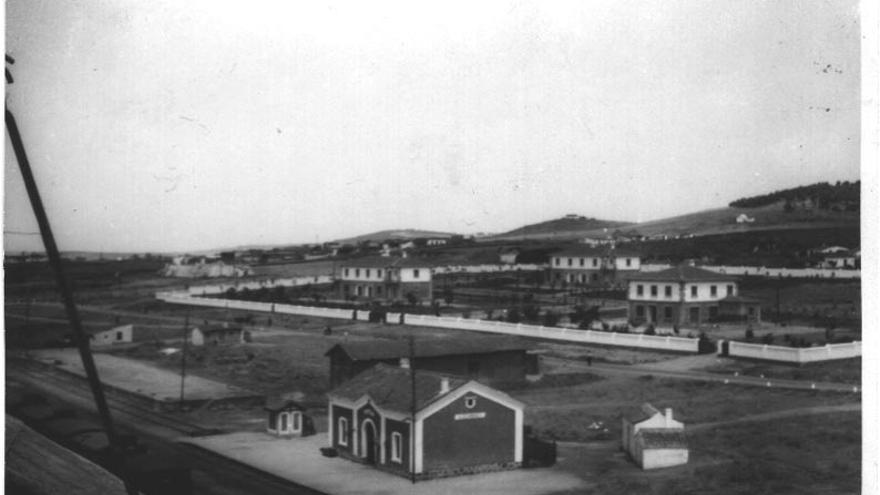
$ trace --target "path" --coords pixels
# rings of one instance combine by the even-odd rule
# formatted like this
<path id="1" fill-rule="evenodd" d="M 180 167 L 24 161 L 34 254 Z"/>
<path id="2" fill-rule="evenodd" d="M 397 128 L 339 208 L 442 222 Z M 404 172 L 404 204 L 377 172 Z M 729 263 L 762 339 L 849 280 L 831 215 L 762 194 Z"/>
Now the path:
<path id="1" fill-rule="evenodd" d="M 689 425 L 686 428 L 688 432 L 697 431 L 720 426 L 750 422 L 766 421 L 797 416 L 825 414 L 841 412 L 857 412 L 861 411 L 861 403 L 848 403 L 850 404 L 823 406 L 814 406 L 795 409 L 776 411 L 751 415 L 730 420 Z"/>
<path id="2" fill-rule="evenodd" d="M 860 393 L 861 387 L 841 383 L 821 382 L 742 376 L 721 375 L 707 372 L 660 370 L 651 368 L 646 365 L 618 365 L 602 363 L 595 363 L 591 366 L 585 363 L 574 361 L 569 361 L 552 357 L 543 357 L 546 361 L 560 369 L 566 369 L 578 372 L 590 372 L 600 374 L 605 374 L 639 376 L 650 375 L 666 378 L 703 381 L 750 386 L 799 390 L 811 390 Z"/>

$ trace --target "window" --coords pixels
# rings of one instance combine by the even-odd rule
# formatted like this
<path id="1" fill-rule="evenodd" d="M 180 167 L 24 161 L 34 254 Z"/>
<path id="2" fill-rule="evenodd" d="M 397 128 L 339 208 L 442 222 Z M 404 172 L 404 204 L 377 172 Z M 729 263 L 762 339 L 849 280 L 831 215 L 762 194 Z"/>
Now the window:
<path id="1" fill-rule="evenodd" d="M 382 294 L 382 286 L 377 286 L 375 291 L 377 296 L 381 296 Z"/>
<path id="2" fill-rule="evenodd" d="M 393 432 L 391 435 L 391 460 L 398 463 L 402 462 L 402 435 L 398 432 Z"/>
<path id="3" fill-rule="evenodd" d="M 636 293 L 638 296 L 642 296 L 644 293 L 644 289 L 643 285 L 640 284 L 636 286 Z"/>
<path id="4" fill-rule="evenodd" d="M 381 269 L 377 269 L 377 276 L 378 278 L 382 278 L 383 276 L 383 270 Z"/>
<path id="5" fill-rule="evenodd" d="M 580 274 L 579 279 L 580 283 L 584 283 L 586 282 L 586 278 L 585 274 Z"/>
<path id="6" fill-rule="evenodd" d="M 559 257 L 555 258 L 554 257 L 555 264 L 556 266 L 560 266 L 561 262 L 561 258 L 557 258 Z"/>
<path id="7" fill-rule="evenodd" d="M 340 417 L 338 420 L 338 432 L 337 434 L 338 444 L 343 446 L 347 446 L 349 441 L 349 437 L 348 420 L 344 417 Z"/>
<path id="8" fill-rule="evenodd" d="M 370 273 L 371 271 L 370 269 L 366 269 L 365 272 L 365 277 L 368 278 L 370 277 Z"/>
<path id="9" fill-rule="evenodd" d="M 579 266 L 583 267 L 584 265 L 585 267 L 585 260 L 584 258 L 580 258 L 579 261 Z"/>
<path id="10" fill-rule="evenodd" d="M 413 272 L 413 277 L 415 278 L 419 278 L 420 276 L 419 269 L 414 269 Z"/>
<path id="11" fill-rule="evenodd" d="M 349 270 L 350 269 L 346 268 L 344 270 L 344 276 L 347 277 L 349 276 Z"/>
<path id="12" fill-rule="evenodd" d="M 635 307 L 636 312 L 636 316 L 639 318 L 644 318 L 645 313 L 645 309 L 644 306 L 639 305 Z"/>
<path id="13" fill-rule="evenodd" d="M 668 306 L 664 306 L 664 318 L 667 320 L 672 320 L 673 316 L 673 314 L 672 307 Z"/>
<path id="14" fill-rule="evenodd" d="M 733 285 L 727 285 L 726 290 L 727 288 L 727 296 L 732 296 L 734 295 L 733 290 Z"/>
<path id="15" fill-rule="evenodd" d="M 631 260 L 630 258 L 626 258 L 625 263 L 627 267 L 631 267 Z"/>
<path id="16" fill-rule="evenodd" d="M 279 431 L 282 432 L 286 432 L 288 428 L 288 413 L 281 413 L 280 416 L 280 422 Z"/>
<path id="17" fill-rule="evenodd" d="M 301 413 L 297 411 L 291 412 L 291 431 L 296 432 L 300 431 L 301 427 L 300 422 L 301 424 Z"/>
<path id="18" fill-rule="evenodd" d="M 690 287 L 691 291 L 690 290 L 692 298 L 693 297 L 697 297 L 698 293 L 698 287 L 695 285 L 694 285 Z"/>
<path id="19" fill-rule="evenodd" d="M 652 297 L 656 297 L 658 294 L 658 287 L 655 285 L 651 285 L 650 288 L 650 293 Z"/>
<path id="20" fill-rule="evenodd" d="M 355 270 L 355 277 L 360 277 L 360 269 L 358 268 L 356 269 Z"/>
<path id="21" fill-rule="evenodd" d="M 568 266 L 572 266 L 573 264 L 573 260 L 572 258 L 568 258 L 567 262 Z"/>
<path id="22" fill-rule="evenodd" d="M 116 339 L 117 341 L 121 341 L 123 338 L 123 333 L 121 332 L 116 332 Z"/>
<path id="23" fill-rule="evenodd" d="M 598 258 L 593 258 L 592 261 L 592 265 L 593 267 L 597 267 L 598 265 Z"/>
<path id="24" fill-rule="evenodd" d="M 473 409 L 476 405 L 476 400 L 478 399 L 474 396 L 467 396 L 465 399 L 465 407 L 469 409 Z"/>
<path id="25" fill-rule="evenodd" d="M 710 295 L 713 297 L 717 296 L 717 286 L 713 285 L 711 286 L 710 287 Z"/>
<path id="26" fill-rule="evenodd" d="M 666 297 L 671 297 L 672 295 L 672 286 L 667 285 L 664 289 L 664 293 Z"/>

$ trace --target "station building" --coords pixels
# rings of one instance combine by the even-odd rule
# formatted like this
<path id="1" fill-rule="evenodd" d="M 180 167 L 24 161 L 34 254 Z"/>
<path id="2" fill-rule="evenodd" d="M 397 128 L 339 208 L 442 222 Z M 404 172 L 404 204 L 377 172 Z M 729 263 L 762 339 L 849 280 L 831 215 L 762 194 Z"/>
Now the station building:
<path id="1" fill-rule="evenodd" d="M 414 370 L 379 364 L 328 393 L 328 429 L 329 445 L 343 457 L 402 476 L 426 479 L 516 468 L 521 466 L 523 457 L 523 404 L 504 393 L 476 382 L 432 372 Z"/>

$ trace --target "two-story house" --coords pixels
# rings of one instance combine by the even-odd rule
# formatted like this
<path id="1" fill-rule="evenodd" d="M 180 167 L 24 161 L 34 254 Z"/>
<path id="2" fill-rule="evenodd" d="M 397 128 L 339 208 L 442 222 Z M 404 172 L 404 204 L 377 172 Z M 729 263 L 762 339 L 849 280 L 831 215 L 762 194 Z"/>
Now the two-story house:
<path id="1" fill-rule="evenodd" d="M 714 272 L 688 265 L 683 265 L 656 272 L 644 272 L 633 275 L 628 282 L 629 319 L 635 323 L 654 323 L 664 325 L 698 325 L 716 319 L 719 315 L 719 308 L 723 300 L 735 304 L 744 304 L 745 298 L 739 298 L 737 279 L 732 276 Z"/>
<path id="2" fill-rule="evenodd" d="M 416 258 L 398 257 L 378 257 L 374 256 L 348 260 L 341 262 L 336 274 L 339 285 L 339 296 L 345 299 L 385 301 L 405 300 L 411 297 L 421 300 L 431 300 L 433 295 L 431 265 L 427 262 Z"/>
<path id="3" fill-rule="evenodd" d="M 640 255 L 633 251 L 621 249 L 613 249 L 579 246 L 552 254 L 550 258 L 549 275 L 549 283 L 583 286 L 621 285 L 640 270 Z"/>

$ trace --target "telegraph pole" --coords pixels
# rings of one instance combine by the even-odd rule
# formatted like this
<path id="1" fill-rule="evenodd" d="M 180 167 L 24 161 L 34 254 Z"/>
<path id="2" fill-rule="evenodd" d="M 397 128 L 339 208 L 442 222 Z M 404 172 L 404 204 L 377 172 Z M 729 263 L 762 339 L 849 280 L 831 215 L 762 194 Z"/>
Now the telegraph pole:
<path id="1" fill-rule="evenodd" d="M 416 443 L 415 439 L 416 429 L 416 385 L 415 362 L 415 347 L 413 335 L 409 335 L 409 361 L 411 389 L 411 424 L 410 447 L 410 476 L 412 485 L 416 483 L 415 462 L 415 451 Z"/>
<path id="2" fill-rule="evenodd" d="M 180 393 L 179 406 L 180 410 L 184 410 L 184 396 L 185 384 L 186 362 L 188 338 L 189 316 L 189 308 L 187 311 L 183 328 L 181 356 L 181 372 Z"/>
<path id="3" fill-rule="evenodd" d="M 137 490 L 129 483 L 124 457 L 124 451 L 115 430 L 110 412 L 89 346 L 89 340 L 82 327 L 78 311 L 68 279 L 64 271 L 60 255 L 25 149 L 15 118 L 7 106 L 5 110 L 5 121 L 9 137 L 18 163 L 31 205 L 37 221 L 50 265 L 55 275 L 56 280 L 74 336 L 90 388 L 104 428 L 111 446 L 113 463 L 118 467 L 127 492 L 131 495 L 137 494 Z M 12 76 L 7 67 L 6 78 L 8 84 L 14 83 Z M 14 59 L 6 54 L 6 64 L 14 64 Z"/>

